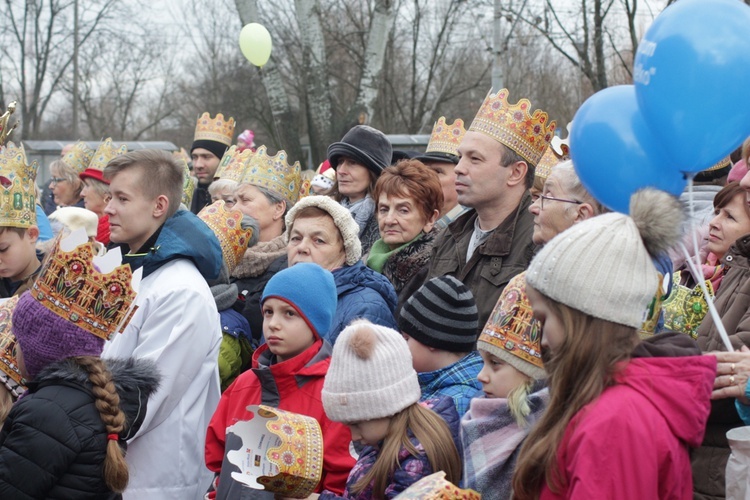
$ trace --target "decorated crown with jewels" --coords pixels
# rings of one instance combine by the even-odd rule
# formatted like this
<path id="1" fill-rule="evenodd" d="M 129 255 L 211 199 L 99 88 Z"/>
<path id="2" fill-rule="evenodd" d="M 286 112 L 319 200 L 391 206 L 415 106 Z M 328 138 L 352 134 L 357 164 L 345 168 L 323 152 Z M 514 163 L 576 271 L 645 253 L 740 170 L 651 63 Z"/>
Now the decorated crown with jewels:
<path id="1" fill-rule="evenodd" d="M 36 224 L 36 190 L 35 182 L 38 166 L 35 161 L 28 165 L 23 145 L 16 146 L 10 141 L 0 152 L 0 227 L 9 227 L 28 228 Z"/>
<path id="2" fill-rule="evenodd" d="M 238 183 L 242 182 L 243 177 L 252 157 L 256 153 L 250 149 L 246 149 L 242 151 L 236 146 L 231 146 L 226 152 L 222 158 L 216 171 L 214 178 L 232 180 Z"/>
<path id="3" fill-rule="evenodd" d="M 62 161 L 64 163 L 78 174 L 82 173 L 89 167 L 93 157 L 94 157 L 95 151 L 82 141 L 78 141 L 70 150 L 70 151 L 63 156 Z M 103 170 L 103 166 L 102 168 L 98 170 Z"/>
<path id="4" fill-rule="evenodd" d="M 563 161 L 570 159 L 569 136 L 565 140 L 557 136 L 553 136 L 549 146 L 537 165 L 535 171 L 535 176 L 546 180 L 549 176 L 553 167 Z M 570 132 L 571 124 L 569 123 L 567 127 L 568 132 Z"/>
<path id="5" fill-rule="evenodd" d="M 440 117 L 434 125 L 430 139 L 426 149 L 425 153 L 441 153 L 454 156 L 458 156 L 458 148 L 466 132 L 463 119 L 456 119 L 453 124 L 447 125 L 445 117 Z"/>
<path id="6" fill-rule="evenodd" d="M 142 277 L 142 267 L 132 274 L 129 264 L 122 264 L 122 258 L 119 246 L 102 255 L 98 255 L 94 243 L 90 242 L 83 229 L 79 229 L 58 240 L 31 291 L 33 297 L 52 312 L 100 338 L 107 340 L 116 332 L 123 330 L 130 320 L 136 308 L 132 307 Z"/>
<path id="7" fill-rule="evenodd" d="M 198 217 L 205 222 L 218 238 L 227 267 L 230 273 L 241 260 L 253 235 L 253 228 L 243 229 L 241 225 L 243 214 L 237 210 L 228 210 L 224 200 L 219 200 L 199 211 Z"/>
<path id="8" fill-rule="evenodd" d="M 235 127 L 235 120 L 231 117 L 225 120 L 224 116 L 220 113 L 213 119 L 208 112 L 205 112 L 198 118 L 195 130 L 194 141 L 205 140 L 217 142 L 230 146 L 231 145 Z"/>
<path id="9" fill-rule="evenodd" d="M 172 152 L 173 159 L 183 168 L 183 188 L 181 201 L 188 209 L 191 205 L 195 188 L 195 184 L 191 175 L 188 164 L 181 151 Z"/>
<path id="10" fill-rule="evenodd" d="M 17 342 L 15 337 L 12 332 L 12 313 L 17 303 L 20 296 L 15 296 L 6 300 L 0 304 L 0 380 L 12 395 L 14 400 L 20 396 L 26 389 L 24 380 L 16 360 Z"/>
<path id="11" fill-rule="evenodd" d="M 469 130 L 484 133 L 514 151 L 532 165 L 536 166 L 547 148 L 552 138 L 556 125 L 554 121 L 550 121 L 547 113 L 538 109 L 531 113 L 531 102 L 527 99 L 522 99 L 516 104 L 510 104 L 507 99 L 510 92 L 506 89 L 502 89 L 495 94 L 489 93 L 485 99 L 471 125 Z"/>
<path id="12" fill-rule="evenodd" d="M 127 146 L 123 144 L 122 146 L 118 147 L 115 146 L 111 138 L 107 138 L 99 145 L 88 165 L 89 169 L 103 172 L 107 164 L 114 158 L 127 153 Z"/>
<path id="13" fill-rule="evenodd" d="M 261 146 L 252 156 L 241 182 L 259 187 L 265 188 L 286 200 L 289 204 L 293 204 L 298 200 L 301 181 L 301 171 L 299 162 L 290 165 L 285 151 L 281 150 L 274 156 L 267 155 L 266 146 Z"/>

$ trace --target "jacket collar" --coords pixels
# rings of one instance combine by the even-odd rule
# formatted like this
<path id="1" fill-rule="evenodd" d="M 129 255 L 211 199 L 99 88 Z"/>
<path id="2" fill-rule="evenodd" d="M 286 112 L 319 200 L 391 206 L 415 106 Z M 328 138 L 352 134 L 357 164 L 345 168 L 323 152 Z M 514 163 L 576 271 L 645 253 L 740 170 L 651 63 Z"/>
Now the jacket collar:
<path id="1" fill-rule="evenodd" d="M 252 370 L 262 381 L 270 374 L 278 388 L 280 392 L 292 384 L 295 388 L 302 385 L 310 378 L 323 377 L 327 372 L 332 350 L 331 344 L 319 337 L 309 348 L 300 354 L 283 362 L 278 362 L 276 356 L 270 352 L 267 343 L 260 346 L 252 356 Z"/>

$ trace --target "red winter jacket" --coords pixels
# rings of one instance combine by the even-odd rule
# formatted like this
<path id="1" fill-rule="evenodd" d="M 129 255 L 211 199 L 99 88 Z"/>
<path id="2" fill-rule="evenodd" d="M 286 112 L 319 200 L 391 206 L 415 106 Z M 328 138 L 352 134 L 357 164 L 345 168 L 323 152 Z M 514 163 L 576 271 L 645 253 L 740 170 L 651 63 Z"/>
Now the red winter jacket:
<path id="1" fill-rule="evenodd" d="M 617 384 L 606 389 L 600 397 L 579 411 L 573 418 L 567 428 L 558 452 L 558 464 L 567 483 L 565 490 L 555 495 L 545 483 L 540 499 L 590 499 L 599 498 L 611 500 L 652 499 L 692 499 L 692 474 L 688 448 L 700 446 L 710 410 L 710 398 L 716 371 L 716 359 L 706 356 L 633 358 L 617 377 Z"/>
<path id="2" fill-rule="evenodd" d="M 218 475 L 218 484 L 214 485 L 215 490 L 209 492 L 209 498 L 240 498 L 240 490 L 245 487 L 231 478 L 231 468 L 237 468 L 226 460 L 226 451 L 241 448 L 241 441 L 231 433 L 230 437 L 237 442 L 227 443 L 226 429 L 241 420 L 250 420 L 250 415 L 245 408 L 249 405 L 262 404 L 313 417 L 320 423 L 324 440 L 324 455 L 322 479 L 316 491 L 329 490 L 341 494 L 344 490 L 347 478 L 357 459 L 350 454 L 351 433 L 345 425 L 330 421 L 325 414 L 321 399 L 324 377 L 330 364 L 331 345 L 319 339 L 313 345 L 301 354 L 283 362 L 277 362 L 265 344 L 258 348 L 252 357 L 252 370 L 242 373 L 224 392 L 208 427 L 205 452 L 206 467 Z"/>

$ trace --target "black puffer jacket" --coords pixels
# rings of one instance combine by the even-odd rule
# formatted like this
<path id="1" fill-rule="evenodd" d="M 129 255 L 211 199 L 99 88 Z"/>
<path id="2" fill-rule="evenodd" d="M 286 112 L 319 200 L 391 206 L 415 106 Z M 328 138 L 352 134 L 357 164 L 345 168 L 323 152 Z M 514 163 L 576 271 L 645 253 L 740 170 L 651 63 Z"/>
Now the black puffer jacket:
<path id="1" fill-rule="evenodd" d="M 13 407 L 0 432 L 0 498 L 7 500 L 48 499 L 116 499 L 122 497 L 108 490 L 103 477 L 103 466 L 107 444 L 107 433 L 96 406 L 87 373 L 69 358 L 48 366 L 28 386 L 29 390 Z M 121 401 L 121 407 L 126 416 L 126 428 L 120 435 L 120 445 L 138 430 L 145 416 L 148 397 L 158 387 L 159 377 L 155 364 L 148 361 L 120 360 L 105 360 L 112 373 Z"/>

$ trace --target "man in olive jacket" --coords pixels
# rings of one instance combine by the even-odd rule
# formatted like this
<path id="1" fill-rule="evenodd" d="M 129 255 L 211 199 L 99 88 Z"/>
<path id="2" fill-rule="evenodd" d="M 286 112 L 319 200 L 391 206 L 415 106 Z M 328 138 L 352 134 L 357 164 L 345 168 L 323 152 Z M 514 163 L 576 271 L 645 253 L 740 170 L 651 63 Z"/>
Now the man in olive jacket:
<path id="1" fill-rule="evenodd" d="M 522 99 L 516 104 L 508 104 L 508 89 L 502 89 L 496 94 L 489 93 L 458 149 L 460 160 L 455 168 L 458 203 L 471 209 L 448 226 L 438 238 L 433 250 L 427 280 L 437 276 L 452 275 L 464 283 L 474 293 L 479 313 L 479 331 L 483 328 L 503 289 L 512 278 L 526 269 L 536 249 L 532 241 L 533 217 L 528 210 L 531 200 L 528 190 L 533 183 L 535 167 L 548 146 L 555 128 L 545 112 L 538 110 L 531 114 L 529 100 Z"/>

